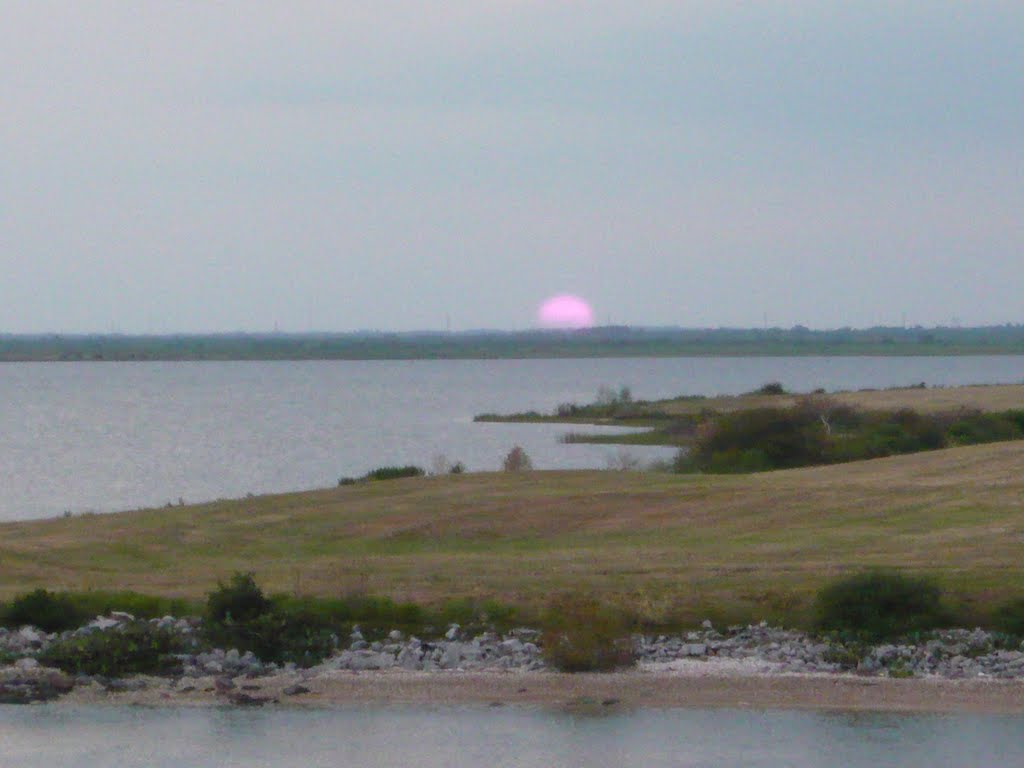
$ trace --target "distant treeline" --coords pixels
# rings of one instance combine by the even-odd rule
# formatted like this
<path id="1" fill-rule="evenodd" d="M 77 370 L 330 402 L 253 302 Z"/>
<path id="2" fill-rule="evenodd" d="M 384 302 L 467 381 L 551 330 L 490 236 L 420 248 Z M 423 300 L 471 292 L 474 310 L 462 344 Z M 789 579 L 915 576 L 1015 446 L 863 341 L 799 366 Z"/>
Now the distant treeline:
<path id="1" fill-rule="evenodd" d="M 163 360 L 468 359 L 519 358 L 831 355 L 925 355 L 1024 354 L 1024 324 L 978 327 L 880 327 L 861 329 L 812 330 L 804 327 L 759 329 L 647 327 L 607 326 L 575 331 L 520 331 L 297 333 L 248 333 L 177 335 L 0 335 L 0 361 Z"/>

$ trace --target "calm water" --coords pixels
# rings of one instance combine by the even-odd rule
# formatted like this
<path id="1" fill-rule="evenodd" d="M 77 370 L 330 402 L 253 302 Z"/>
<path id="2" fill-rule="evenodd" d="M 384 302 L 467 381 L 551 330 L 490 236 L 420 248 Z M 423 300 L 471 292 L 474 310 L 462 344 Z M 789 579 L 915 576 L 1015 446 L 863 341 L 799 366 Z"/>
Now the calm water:
<path id="1" fill-rule="evenodd" d="M 46 706 L 42 707 L 0 707 L 0 759 L 4 765 L 26 768 L 160 767 L 221 768 L 316 768 L 320 766 L 407 766 L 449 768 L 488 766 L 516 768 L 600 768 L 694 766 L 765 768 L 860 768 L 1024 765 L 1024 717 L 917 715 L 678 710 L 653 710 L 601 717 L 580 717 L 526 709 L 443 709 L 383 708 L 322 711 L 76 708 Z"/>
<path id="2" fill-rule="evenodd" d="M 0 464 L 4 493 L 0 495 L 0 520 L 35 518 L 89 510 L 105 511 L 269 492 L 324 487 L 381 465 L 415 463 L 428 467 L 438 453 L 475 469 L 495 469 L 513 444 L 522 444 L 538 468 L 604 467 L 619 449 L 606 446 L 564 445 L 557 441 L 565 426 L 473 424 L 474 413 L 550 409 L 565 401 L 590 402 L 600 386 L 630 385 L 635 397 L 648 399 L 681 394 L 739 393 L 776 379 L 795 390 L 900 386 L 924 381 L 931 385 L 1024 381 L 1024 357 L 890 358 L 826 358 L 822 357 L 455 361 L 0 364 Z M 670 449 L 630 448 L 630 452 L 644 461 L 672 456 Z"/>

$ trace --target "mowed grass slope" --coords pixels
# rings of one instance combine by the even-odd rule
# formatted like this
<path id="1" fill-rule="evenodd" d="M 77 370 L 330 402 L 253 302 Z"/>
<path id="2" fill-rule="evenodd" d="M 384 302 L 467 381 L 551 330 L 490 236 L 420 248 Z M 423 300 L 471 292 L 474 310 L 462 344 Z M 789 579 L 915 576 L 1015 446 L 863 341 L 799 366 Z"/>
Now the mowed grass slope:
<path id="1" fill-rule="evenodd" d="M 588 592 L 626 605 L 648 620 L 692 619 L 801 621 L 820 585 L 835 576 L 867 566 L 896 566 L 935 574 L 962 608 L 981 617 L 993 606 L 1024 591 L 1024 443 L 1017 441 L 849 464 L 743 476 L 692 476 L 607 472 L 538 472 L 519 474 L 475 474 L 370 483 L 328 490 L 142 511 L 0 525 L 0 598 L 40 586 L 63 589 L 122 589 L 197 598 L 234 571 L 252 571 L 268 590 L 327 596 L 366 593 L 435 604 L 457 597 L 493 598 L 536 608 L 561 591 Z"/>

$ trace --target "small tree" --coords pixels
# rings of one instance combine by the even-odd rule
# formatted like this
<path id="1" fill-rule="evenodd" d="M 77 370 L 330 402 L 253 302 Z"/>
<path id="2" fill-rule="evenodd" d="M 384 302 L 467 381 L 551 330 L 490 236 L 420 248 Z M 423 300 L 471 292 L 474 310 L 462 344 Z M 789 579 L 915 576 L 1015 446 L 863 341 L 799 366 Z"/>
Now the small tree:
<path id="1" fill-rule="evenodd" d="M 520 472 L 529 471 L 533 469 L 532 461 L 523 448 L 516 444 L 503 459 L 503 469 L 507 472 Z"/>
<path id="2" fill-rule="evenodd" d="M 271 610 L 272 604 L 256 583 L 252 573 L 241 573 L 235 572 L 227 584 L 220 583 L 217 589 L 210 593 L 207 600 L 207 622 L 214 624 L 242 624 L 253 621 Z"/>

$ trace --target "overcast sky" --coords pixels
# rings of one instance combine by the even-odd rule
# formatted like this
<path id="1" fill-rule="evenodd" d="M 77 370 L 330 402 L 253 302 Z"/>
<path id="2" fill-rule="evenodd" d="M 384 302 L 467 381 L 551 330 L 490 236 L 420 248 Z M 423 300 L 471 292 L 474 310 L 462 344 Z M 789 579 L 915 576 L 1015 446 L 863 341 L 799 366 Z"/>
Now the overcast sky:
<path id="1" fill-rule="evenodd" d="M 802 2 L 477 0 L 344 2 L 163 2 L 0 0 L 0 332 L 427 329 L 506 328 L 533 327 L 537 305 L 552 294 L 570 291 L 589 300 L 600 323 L 707 326 L 804 325 L 818 327 L 885 325 L 1024 322 L 1024 3 L 1007 1 Z"/>

